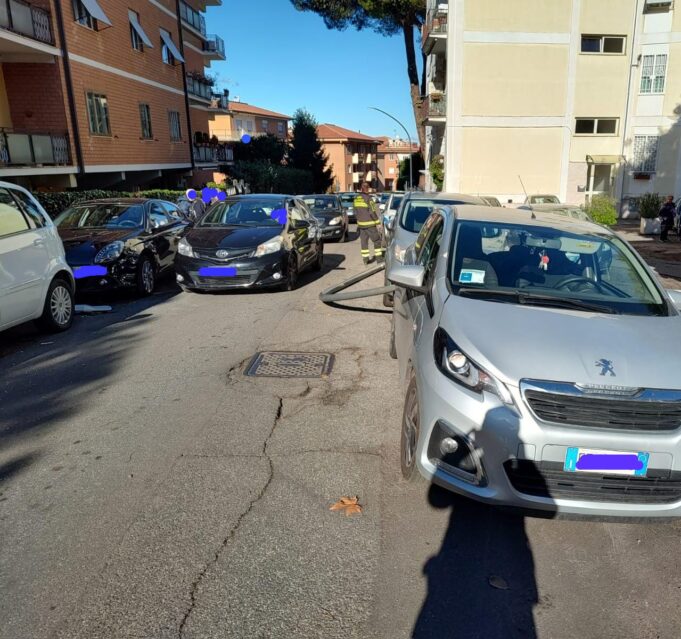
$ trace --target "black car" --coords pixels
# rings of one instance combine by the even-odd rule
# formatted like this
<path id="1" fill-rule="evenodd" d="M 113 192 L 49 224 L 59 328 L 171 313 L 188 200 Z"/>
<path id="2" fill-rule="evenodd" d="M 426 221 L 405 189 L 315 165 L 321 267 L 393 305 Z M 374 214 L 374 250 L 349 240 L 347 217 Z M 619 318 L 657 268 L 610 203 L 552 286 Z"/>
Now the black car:
<path id="1" fill-rule="evenodd" d="M 60 214 L 55 221 L 65 249 L 67 262 L 74 271 L 77 290 L 81 292 L 92 292 L 116 288 L 135 288 L 141 295 L 150 295 L 154 290 L 157 278 L 163 274 L 172 270 L 179 241 L 189 225 L 174 204 L 165 201 L 136 198 L 123 198 L 89 201 L 75 204 Z"/>
<path id="2" fill-rule="evenodd" d="M 342 206 L 346 212 L 348 216 L 349 222 L 356 222 L 356 218 L 354 210 L 354 202 L 357 194 L 353 192 L 345 192 L 338 194 Z"/>
<path id="3" fill-rule="evenodd" d="M 343 243 L 347 238 L 349 222 L 347 212 L 342 206 L 339 197 L 335 195 L 305 195 L 302 199 L 308 207 L 313 215 L 320 223 L 322 230 L 322 240 L 333 239 Z"/>
<path id="4" fill-rule="evenodd" d="M 180 242 L 176 264 L 177 280 L 185 290 L 221 290 L 252 287 L 256 288 L 277 287 L 287 290 L 295 289 L 299 273 L 309 268 L 321 271 L 323 264 L 323 246 L 320 226 L 300 198 L 288 195 L 251 194 L 231 197 L 213 205 Z"/>

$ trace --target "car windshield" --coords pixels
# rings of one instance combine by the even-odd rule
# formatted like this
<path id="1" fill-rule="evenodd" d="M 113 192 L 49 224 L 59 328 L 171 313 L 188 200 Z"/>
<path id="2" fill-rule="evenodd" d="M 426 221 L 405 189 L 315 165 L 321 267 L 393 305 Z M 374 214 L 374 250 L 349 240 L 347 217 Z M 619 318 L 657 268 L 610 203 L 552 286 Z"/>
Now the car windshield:
<path id="1" fill-rule="evenodd" d="M 201 220 L 197 226 L 204 227 L 227 226 L 284 226 L 286 219 L 285 203 L 283 199 L 265 198 L 261 199 L 248 199 L 231 201 L 215 204 Z"/>
<path id="2" fill-rule="evenodd" d="M 348 208 L 353 206 L 355 196 L 352 194 L 346 194 L 340 196 L 341 203 L 344 208 Z"/>
<path id="3" fill-rule="evenodd" d="M 465 203 L 460 200 L 448 199 L 429 200 L 423 199 L 416 199 L 407 202 L 404 207 L 400 219 L 400 226 L 407 231 L 418 234 L 426 220 L 436 206 L 461 204 Z"/>
<path id="4" fill-rule="evenodd" d="M 389 210 L 397 210 L 402 201 L 402 196 L 394 196 L 391 201 L 389 206 Z"/>
<path id="5" fill-rule="evenodd" d="M 667 315 L 668 310 L 658 289 L 633 252 L 617 236 L 594 233 L 581 233 L 540 226 L 465 221 L 458 224 L 451 266 L 451 282 L 460 295 L 498 301 L 637 315 Z"/>
<path id="6" fill-rule="evenodd" d="M 556 196 L 546 195 L 540 195 L 536 196 L 531 196 L 530 201 L 533 204 L 560 204 L 560 200 Z"/>
<path id="7" fill-rule="evenodd" d="M 57 217 L 55 224 L 60 228 L 65 229 L 88 228 L 141 228 L 144 224 L 144 207 L 140 204 L 95 203 L 91 204 L 74 206 L 66 210 Z"/>
<path id="8" fill-rule="evenodd" d="M 310 208 L 315 211 L 322 212 L 326 210 L 332 210 L 337 207 L 337 202 L 335 196 L 305 196 L 303 199 L 305 203 Z"/>

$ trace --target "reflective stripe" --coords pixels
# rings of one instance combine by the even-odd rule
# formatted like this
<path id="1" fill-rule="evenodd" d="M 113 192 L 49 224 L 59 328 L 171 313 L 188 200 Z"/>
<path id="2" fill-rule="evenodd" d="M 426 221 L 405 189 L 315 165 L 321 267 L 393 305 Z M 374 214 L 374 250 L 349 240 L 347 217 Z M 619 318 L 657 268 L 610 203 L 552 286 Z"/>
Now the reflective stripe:
<path id="1" fill-rule="evenodd" d="M 364 254 L 368 255 L 370 252 L 370 250 L 368 249 L 361 249 L 361 254 L 365 255 Z"/>
<path id="2" fill-rule="evenodd" d="M 381 222 L 377 221 L 372 221 L 364 222 L 358 221 L 357 224 L 358 226 L 363 227 L 376 226 Z"/>
<path id="3" fill-rule="evenodd" d="M 375 248 L 374 251 L 376 255 L 381 255 L 384 251 L 384 249 L 382 248 Z"/>

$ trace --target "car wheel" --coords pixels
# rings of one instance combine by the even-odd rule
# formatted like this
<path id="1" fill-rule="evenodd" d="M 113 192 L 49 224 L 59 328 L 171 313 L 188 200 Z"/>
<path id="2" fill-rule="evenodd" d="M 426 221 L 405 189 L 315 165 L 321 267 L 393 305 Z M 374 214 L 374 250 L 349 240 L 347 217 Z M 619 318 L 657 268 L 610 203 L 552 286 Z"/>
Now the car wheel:
<path id="1" fill-rule="evenodd" d="M 145 296 L 152 294 L 155 288 L 156 278 L 154 266 L 150 257 L 144 256 L 138 266 L 136 282 L 137 291 L 140 295 Z"/>
<path id="2" fill-rule="evenodd" d="M 389 346 L 389 354 L 392 359 L 398 359 L 396 348 L 395 337 L 395 325 L 394 312 L 391 318 L 391 326 Z"/>
<path id="3" fill-rule="evenodd" d="M 285 282 L 281 285 L 282 291 L 293 291 L 297 287 L 298 271 L 297 259 L 294 253 L 291 253 L 289 259 L 287 270 L 287 278 Z"/>
<path id="4" fill-rule="evenodd" d="M 415 374 L 412 371 L 406 394 L 403 414 L 400 451 L 402 477 L 409 481 L 413 481 L 420 476 L 416 468 L 417 443 L 419 438 L 420 422 L 417 387 Z"/>
<path id="5" fill-rule="evenodd" d="M 320 271 L 323 269 L 324 261 L 323 259 L 324 255 L 324 245 L 320 242 L 318 246 L 317 252 L 317 256 L 313 267 L 315 271 Z"/>
<path id="6" fill-rule="evenodd" d="M 42 314 L 38 322 L 42 329 L 51 332 L 58 332 L 66 330 L 72 326 L 74 310 L 73 290 L 70 283 L 66 280 L 61 278 L 55 278 L 49 286 Z"/>

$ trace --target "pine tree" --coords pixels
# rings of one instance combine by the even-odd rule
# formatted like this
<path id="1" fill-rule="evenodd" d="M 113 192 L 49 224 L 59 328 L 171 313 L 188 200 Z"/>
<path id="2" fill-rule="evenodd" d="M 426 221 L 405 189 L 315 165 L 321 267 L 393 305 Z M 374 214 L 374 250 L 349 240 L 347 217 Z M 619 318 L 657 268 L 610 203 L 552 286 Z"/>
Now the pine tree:
<path id="1" fill-rule="evenodd" d="M 299 169 L 309 171 L 312 175 L 313 184 L 315 193 L 326 193 L 333 183 L 332 169 L 328 167 L 328 158 L 323 149 L 317 133 L 317 123 L 314 117 L 304 109 L 299 109 L 294 113 L 293 122 L 293 135 L 288 157 L 288 166 Z"/>

